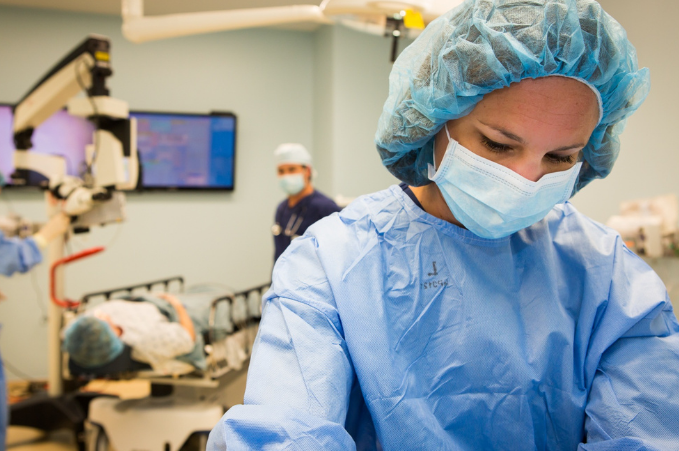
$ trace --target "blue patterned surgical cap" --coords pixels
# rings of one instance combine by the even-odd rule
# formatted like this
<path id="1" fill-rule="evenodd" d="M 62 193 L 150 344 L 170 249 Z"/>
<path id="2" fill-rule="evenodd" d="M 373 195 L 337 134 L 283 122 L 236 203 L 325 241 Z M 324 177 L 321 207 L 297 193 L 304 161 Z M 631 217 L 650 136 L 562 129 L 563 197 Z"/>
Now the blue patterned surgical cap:
<path id="1" fill-rule="evenodd" d="M 602 118 L 583 151 L 584 161 L 573 194 L 593 180 L 606 177 L 610 173 L 619 153 L 619 138 L 627 118 L 639 108 L 647 96 L 650 88 L 649 69 L 639 69 L 635 49 L 628 39 L 625 30 L 593 0 L 466 0 L 463 4 L 433 21 L 415 41 L 403 51 L 395 63 L 389 79 L 389 95 L 380 118 L 375 141 L 384 165 L 399 179 L 413 186 L 429 184 L 427 165 L 433 161 L 433 138 L 447 121 L 467 116 L 486 94 L 527 78 L 537 78 L 558 75 L 581 79 L 599 91 L 603 105 Z"/>
<path id="2" fill-rule="evenodd" d="M 124 344 L 107 323 L 93 316 L 85 315 L 76 319 L 65 331 L 63 346 L 64 351 L 68 352 L 70 358 L 79 365 L 85 368 L 90 368 L 102 366 L 110 362 L 120 355 L 124 349 Z"/>

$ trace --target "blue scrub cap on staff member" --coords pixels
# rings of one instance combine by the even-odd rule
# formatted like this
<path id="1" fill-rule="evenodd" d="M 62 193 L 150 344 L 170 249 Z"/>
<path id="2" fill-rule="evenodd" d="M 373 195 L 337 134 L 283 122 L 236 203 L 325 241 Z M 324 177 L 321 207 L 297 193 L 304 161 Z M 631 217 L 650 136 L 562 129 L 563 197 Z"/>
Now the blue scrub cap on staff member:
<path id="1" fill-rule="evenodd" d="M 619 153 L 619 138 L 627 118 L 639 108 L 647 96 L 650 88 L 649 69 L 638 69 L 636 50 L 627 38 L 625 30 L 594 0 L 466 0 L 463 4 L 433 21 L 413 43 L 403 51 L 395 63 L 390 76 L 390 92 L 379 121 L 375 141 L 384 165 L 399 179 L 413 186 L 430 184 L 427 167 L 433 160 L 433 138 L 446 122 L 468 115 L 486 94 L 527 78 L 538 78 L 557 75 L 578 79 L 598 91 L 602 109 L 601 120 L 583 151 L 584 161 L 572 195 L 595 179 L 605 177 L 610 173 Z"/>
<path id="2" fill-rule="evenodd" d="M 85 368 L 91 368 L 105 365 L 113 360 L 123 352 L 124 348 L 124 344 L 107 323 L 104 321 L 92 316 L 81 316 L 74 321 L 65 331 L 63 346 L 63 350 L 67 352 L 72 360 L 79 365 Z"/>

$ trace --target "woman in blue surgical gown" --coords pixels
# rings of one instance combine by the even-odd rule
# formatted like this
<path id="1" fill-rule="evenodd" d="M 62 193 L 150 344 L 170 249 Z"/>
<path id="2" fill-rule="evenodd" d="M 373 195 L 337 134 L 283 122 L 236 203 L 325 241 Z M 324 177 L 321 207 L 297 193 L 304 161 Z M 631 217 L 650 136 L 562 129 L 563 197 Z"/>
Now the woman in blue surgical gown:
<path id="1" fill-rule="evenodd" d="M 643 103 L 650 86 L 648 70 L 638 68 L 635 51 L 621 26 L 593 0 L 470 0 L 436 20 L 398 57 L 390 77 L 390 92 L 377 128 L 376 144 L 385 166 L 405 183 L 359 199 L 343 211 L 317 223 L 291 245 L 276 264 L 250 368 L 244 405 L 232 407 L 210 434 L 209 450 L 519 450 L 679 450 L 679 327 L 662 282 L 646 264 L 627 249 L 617 233 L 581 215 L 567 200 L 592 181 L 609 175 L 619 151 L 619 137 L 626 119 Z"/>

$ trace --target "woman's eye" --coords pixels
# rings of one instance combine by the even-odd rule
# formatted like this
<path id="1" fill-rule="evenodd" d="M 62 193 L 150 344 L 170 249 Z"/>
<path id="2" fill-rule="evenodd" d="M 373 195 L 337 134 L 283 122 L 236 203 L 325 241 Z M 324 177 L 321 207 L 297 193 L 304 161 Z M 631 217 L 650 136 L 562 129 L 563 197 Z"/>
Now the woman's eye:
<path id="1" fill-rule="evenodd" d="M 500 153 L 505 152 L 512 150 L 512 147 L 508 145 L 495 142 L 486 137 L 483 137 L 482 140 L 483 144 L 490 150 L 494 152 Z"/>
<path id="2" fill-rule="evenodd" d="M 571 164 L 575 163 L 576 157 L 577 154 L 575 154 L 564 156 L 553 154 L 547 154 L 546 156 L 551 162 L 559 164 L 567 164 L 565 163 Z"/>

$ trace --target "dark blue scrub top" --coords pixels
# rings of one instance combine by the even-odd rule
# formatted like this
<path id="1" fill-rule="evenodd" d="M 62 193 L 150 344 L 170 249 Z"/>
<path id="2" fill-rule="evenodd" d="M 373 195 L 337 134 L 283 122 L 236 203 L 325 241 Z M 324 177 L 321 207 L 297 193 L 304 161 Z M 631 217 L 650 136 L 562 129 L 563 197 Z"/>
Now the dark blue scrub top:
<path id="1" fill-rule="evenodd" d="M 275 254 L 274 260 L 275 262 L 290 244 L 292 237 L 300 236 L 304 234 L 307 228 L 319 220 L 335 212 L 339 212 L 341 209 L 334 201 L 317 190 L 315 190 L 312 194 L 304 198 L 292 208 L 288 206 L 288 201 L 287 199 L 280 203 L 276 212 L 274 229 L 279 229 L 279 235 L 274 234 Z M 288 232 L 286 235 L 286 228 Z"/>

